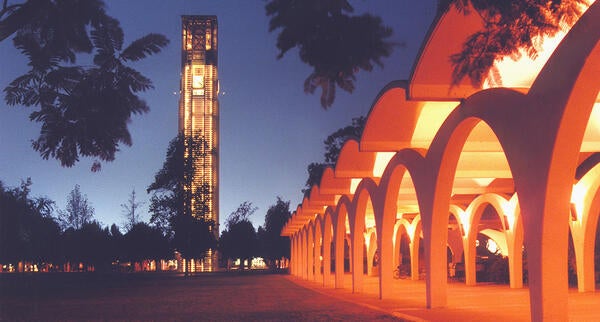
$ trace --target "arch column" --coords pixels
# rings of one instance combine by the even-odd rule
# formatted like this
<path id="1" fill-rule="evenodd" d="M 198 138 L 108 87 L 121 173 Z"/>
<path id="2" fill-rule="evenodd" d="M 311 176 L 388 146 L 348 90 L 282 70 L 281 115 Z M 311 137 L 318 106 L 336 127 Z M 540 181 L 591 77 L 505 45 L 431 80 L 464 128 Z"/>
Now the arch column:
<path id="1" fill-rule="evenodd" d="M 300 243 L 301 245 L 300 237 L 300 233 L 298 230 L 295 234 L 295 265 L 294 263 L 295 270 L 295 274 L 297 277 L 301 277 L 301 256 Z"/>
<path id="2" fill-rule="evenodd" d="M 419 258 L 420 238 L 420 231 L 417 230 L 415 226 L 415 231 L 412 237 L 409 235 L 411 239 L 409 247 L 410 251 L 411 271 L 411 280 L 419 280 L 420 276 L 419 268 L 420 264 Z"/>
<path id="3" fill-rule="evenodd" d="M 423 185 L 426 190 L 421 195 L 420 201 L 421 217 L 424 240 L 425 262 L 427 275 L 426 280 L 426 304 L 428 308 L 446 307 L 447 299 L 447 275 L 446 271 L 447 267 L 446 260 L 447 235 L 448 213 L 450 197 L 448 193 L 441 193 L 430 183 L 435 182 L 435 177 L 423 181 Z M 414 244 L 411 248 L 412 257 L 411 260 L 415 257 Z M 427 176 L 433 176 L 433 171 L 424 174 Z M 443 179 L 452 182 L 451 178 Z"/>
<path id="4" fill-rule="evenodd" d="M 595 248 L 600 246 L 595 244 L 597 224 L 600 210 L 600 163 L 592 167 L 579 181 L 573 188 L 571 200 L 573 207 L 572 221 L 570 219 L 570 228 L 572 233 L 576 260 L 578 285 L 578 292 L 590 292 L 595 291 Z"/>
<path id="5" fill-rule="evenodd" d="M 359 293 L 363 291 L 364 273 L 363 262 L 364 258 L 365 236 L 366 225 L 365 221 L 368 203 L 370 202 L 374 212 L 378 211 L 374 209 L 380 204 L 374 202 L 373 198 L 377 195 L 378 188 L 376 183 L 371 178 L 363 178 L 356 189 L 352 206 L 349 210 L 349 214 L 350 230 L 352 242 L 352 282 L 353 293 Z"/>
<path id="6" fill-rule="evenodd" d="M 352 264 L 352 289 L 353 293 L 359 293 L 363 291 L 363 259 L 364 236 L 363 231 L 359 231 L 355 228 L 351 233 L 351 246 L 352 256 L 351 260 Z"/>
<path id="7" fill-rule="evenodd" d="M 396 217 L 396 203 L 393 201 L 393 206 L 386 209 L 385 200 L 381 206 L 374 206 L 374 209 L 381 209 L 381 211 L 377 210 L 375 214 L 377 234 L 377 243 L 380 254 L 379 261 L 379 299 L 386 299 L 391 297 L 393 289 L 392 285 L 393 279 L 393 273 L 395 269 L 395 256 L 399 251 L 399 245 L 394 247 L 395 241 L 393 240 Z M 379 204 L 383 200 L 387 199 L 386 189 L 381 189 L 378 193 L 385 194 L 379 197 L 373 202 Z"/>
<path id="8" fill-rule="evenodd" d="M 323 286 L 330 286 L 331 274 L 331 245 L 332 239 L 331 218 L 328 214 L 324 222 L 323 235 L 323 279 Z"/>
<path id="9" fill-rule="evenodd" d="M 296 245 L 295 239 L 296 235 L 295 233 L 290 236 L 290 261 L 289 266 L 291 275 L 295 276 L 296 274 L 295 268 L 296 260 L 296 255 L 295 251 Z"/>
<path id="10" fill-rule="evenodd" d="M 594 252 L 595 240 L 591 240 L 585 236 L 584 227 L 579 226 L 577 222 L 570 222 L 573 240 L 576 262 L 578 289 L 579 292 L 593 292 L 595 289 Z"/>
<path id="11" fill-rule="evenodd" d="M 308 276 L 308 265 L 307 261 L 308 253 L 307 234 L 307 230 L 303 228 L 302 233 L 301 251 L 302 265 L 301 267 L 302 271 L 302 278 L 307 280 Z"/>
<path id="12" fill-rule="evenodd" d="M 421 197 L 422 187 L 426 180 L 422 175 L 432 173 L 425 170 L 424 150 L 405 149 L 396 153 L 389 162 L 381 178 L 380 186 L 372 196 L 372 203 L 376 221 L 377 241 L 380 251 L 380 275 L 379 282 L 380 298 L 388 298 L 393 292 L 393 272 L 401 263 L 399 258 L 401 243 L 402 229 L 407 230 L 406 226 L 402 227 L 402 223 L 397 223 L 397 199 L 404 175 L 408 171 L 412 177 L 420 209 L 423 201 Z M 411 264 L 419 262 L 411 258 Z M 412 249 L 410 257 L 414 257 Z M 415 230 L 421 225 L 415 225 Z M 418 247 L 416 256 L 418 257 Z"/>
<path id="13" fill-rule="evenodd" d="M 344 252 L 346 236 L 346 220 L 350 203 L 350 202 L 347 196 L 342 196 L 338 202 L 333 220 L 334 239 L 335 257 L 335 288 L 344 288 Z M 349 252 L 352 252 L 351 242 Z"/>
<path id="14" fill-rule="evenodd" d="M 376 272 L 379 268 L 380 267 L 375 268 L 374 263 L 377 250 L 377 237 L 375 232 L 370 232 L 372 233 L 368 233 L 369 243 L 367 251 L 367 268 L 368 276 L 376 276 Z M 377 276 L 379 275 L 377 272 Z M 377 265 L 379 265 L 378 262 Z"/>
<path id="15" fill-rule="evenodd" d="M 315 244 L 316 244 L 314 240 L 314 231 L 313 227 L 310 226 L 313 224 L 309 224 L 307 231 L 308 238 L 307 239 L 307 279 L 309 280 L 313 280 L 314 278 L 314 271 L 315 267 L 314 262 Z"/>
<path id="16" fill-rule="evenodd" d="M 471 227 L 467 232 L 466 236 L 463 237 L 463 245 L 465 273 L 465 285 L 472 286 L 476 285 L 476 243 L 478 231 L 476 227 L 473 231 Z"/>
<path id="17" fill-rule="evenodd" d="M 523 225 L 520 216 L 520 211 L 516 205 L 512 209 L 513 223 L 508 222 L 510 229 L 506 231 L 507 244 L 509 256 L 508 255 L 509 272 L 510 288 L 523 288 L 523 242 L 524 238 Z M 518 198 L 514 194 L 512 198 Z M 509 201 L 512 202 L 518 203 L 518 201 Z M 511 224 L 515 227 L 510 227 Z"/>
<path id="18" fill-rule="evenodd" d="M 342 236 L 340 232 L 337 232 L 335 236 L 334 250 L 335 256 L 335 288 L 343 288 L 344 284 L 344 236 Z"/>
<path id="19" fill-rule="evenodd" d="M 314 273 L 313 277 L 315 282 L 322 283 L 323 279 L 322 268 L 322 236 L 320 226 L 319 228 L 320 223 L 315 221 L 314 238 L 314 249 L 313 253 Z"/>
<path id="20" fill-rule="evenodd" d="M 519 174 L 515 181 L 523 218 L 528 256 L 529 282 L 532 320 L 568 320 L 568 286 L 567 273 L 568 226 L 572 186 L 584 132 L 600 85 L 597 80 L 597 72 L 600 67 L 600 3 L 595 1 L 582 16 L 562 41 L 537 77 L 527 96 L 526 110 L 518 115 L 523 119 L 513 124 L 514 128 L 536 129 L 517 139 L 516 134 L 506 133 L 511 140 L 505 142 L 511 144 L 514 172 Z"/>

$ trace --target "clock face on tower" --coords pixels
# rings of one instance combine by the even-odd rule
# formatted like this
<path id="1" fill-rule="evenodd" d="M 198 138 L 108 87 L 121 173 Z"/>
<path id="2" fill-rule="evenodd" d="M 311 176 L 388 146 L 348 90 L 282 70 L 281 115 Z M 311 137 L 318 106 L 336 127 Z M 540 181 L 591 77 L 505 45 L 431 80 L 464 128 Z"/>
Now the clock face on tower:
<path id="1" fill-rule="evenodd" d="M 195 88 L 204 88 L 204 76 L 200 75 L 195 75 L 193 76 L 192 87 Z"/>
<path id="2" fill-rule="evenodd" d="M 192 93 L 195 97 L 196 96 L 204 95 L 204 85 L 205 87 L 203 68 L 199 67 L 194 67 L 193 69 L 192 84 Z"/>

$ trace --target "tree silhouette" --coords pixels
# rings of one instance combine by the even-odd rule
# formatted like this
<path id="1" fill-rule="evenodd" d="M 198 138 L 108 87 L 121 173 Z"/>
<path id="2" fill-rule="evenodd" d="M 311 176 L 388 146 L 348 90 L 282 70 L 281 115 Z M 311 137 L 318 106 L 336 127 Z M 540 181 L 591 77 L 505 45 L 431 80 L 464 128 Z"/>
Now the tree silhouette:
<path id="1" fill-rule="evenodd" d="M 187 136 L 180 134 L 170 142 L 165 161 L 161 169 L 156 173 L 154 181 L 148 188 L 147 192 L 152 194 L 150 204 L 151 217 L 150 222 L 160 228 L 167 237 L 172 238 L 174 247 L 187 259 L 203 257 L 204 253 L 209 249 L 213 249 L 216 245 L 216 237 L 214 232 L 215 222 L 206 218 L 209 210 L 208 204 L 210 200 L 210 187 L 206 184 L 198 185 L 195 190 L 189 189 L 194 178 L 193 174 L 197 173 L 195 159 L 203 157 L 212 152 L 203 136 L 199 135 Z M 192 157 L 186 158 L 186 151 L 190 151 Z"/>
<path id="2" fill-rule="evenodd" d="M 115 258 L 115 254 L 111 252 L 111 236 L 108 227 L 103 228 L 97 221 L 92 220 L 84 223 L 80 228 L 70 227 L 64 231 L 61 237 L 63 258 L 65 263 L 69 263 L 73 270 L 80 270 L 78 265 L 82 264 L 81 270 L 85 271 L 89 269 L 104 271 L 109 270 L 112 262 Z"/>
<path id="3" fill-rule="evenodd" d="M 321 106 L 326 109 L 332 106 L 335 98 L 336 86 L 347 92 L 352 93 L 355 87 L 354 81 L 359 70 L 371 71 L 375 65 L 383 67 L 382 58 L 389 56 L 392 52 L 393 44 L 387 40 L 392 34 L 392 30 L 388 27 L 384 26 L 380 18 L 367 14 L 352 16 L 347 13 L 353 13 L 353 7 L 345 0 L 270 0 L 266 6 L 266 14 L 271 17 L 269 24 L 269 32 L 281 29 L 277 39 L 277 47 L 280 51 L 278 57 L 279 59 L 292 48 L 298 47 L 301 61 L 312 67 L 313 71 L 306 79 L 304 83 L 304 91 L 312 95 L 317 88 L 321 88 Z"/>
<path id="4" fill-rule="evenodd" d="M 123 215 L 125 220 L 124 226 L 128 232 L 134 225 L 140 221 L 140 217 L 141 215 L 139 209 L 144 203 L 137 200 L 136 195 L 135 189 L 133 189 L 129 196 L 129 198 L 126 203 L 120 205 L 123 210 Z"/>
<path id="5" fill-rule="evenodd" d="M 350 139 L 359 139 L 361 136 L 366 123 L 366 119 L 363 115 L 358 117 L 353 118 L 351 124 L 337 130 L 328 136 L 324 141 L 325 148 L 324 161 L 323 163 L 314 162 L 308 165 L 307 169 L 308 173 L 308 177 L 302 192 L 306 197 L 310 192 L 312 186 L 320 184 L 323 172 L 327 166 L 335 166 L 336 163 L 342 148 L 346 141 Z"/>
<path id="6" fill-rule="evenodd" d="M 139 222 L 134 224 L 131 228 L 123 237 L 123 246 L 125 250 L 125 259 L 134 262 L 140 262 L 144 260 L 159 260 L 171 256 L 172 254 L 168 239 L 166 238 L 158 228 L 149 225 L 143 222 Z"/>
<path id="7" fill-rule="evenodd" d="M 291 213 L 289 209 L 290 201 L 282 201 L 281 197 L 277 197 L 276 203 L 274 205 L 270 206 L 265 216 L 264 227 L 259 227 L 259 238 L 262 251 L 261 254 L 266 261 L 268 266 L 272 268 L 277 268 L 278 261 L 284 258 L 290 258 L 290 246 L 289 237 L 285 236 L 281 236 L 281 231 L 291 216 Z"/>
<path id="8" fill-rule="evenodd" d="M 190 216 L 198 218 L 205 218 L 208 211 L 208 203 L 210 199 L 210 188 L 206 185 L 199 185 L 194 191 L 185 187 L 190 187 L 198 166 L 196 160 L 203 157 L 212 152 L 203 136 L 198 134 L 190 136 L 180 134 L 170 142 L 162 168 L 156 174 L 153 182 L 147 187 L 147 192 L 152 194 L 150 204 L 151 217 L 150 222 L 162 228 L 167 236 L 172 236 L 172 219 L 179 216 Z M 186 150 L 191 150 L 192 157 L 185 158 Z M 190 203 L 194 203 L 194 208 L 189 207 Z"/>
<path id="9" fill-rule="evenodd" d="M 486 78 L 496 59 L 504 57 L 519 58 L 523 52 L 532 58 L 536 57 L 541 47 L 543 40 L 542 36 L 553 36 L 558 32 L 571 26 L 581 15 L 588 4 L 586 0 L 554 0 L 550 1 L 538 0 L 506 1 L 484 0 L 440 0 L 438 4 L 439 11 L 443 12 L 452 6 L 465 14 L 471 14 L 473 11 L 481 17 L 484 23 L 484 29 L 470 36 L 465 42 L 461 52 L 452 55 L 450 59 L 454 66 L 452 83 L 457 84 L 465 77 L 469 77 L 474 86 L 480 87 Z"/>
<path id="10" fill-rule="evenodd" d="M 174 232 L 172 243 L 176 250 L 180 252 L 182 257 L 186 259 L 186 267 L 184 267 L 186 276 L 190 270 L 189 265 L 191 265 L 191 259 L 204 257 L 206 253 L 209 249 L 215 249 L 217 245 L 215 234 L 213 232 L 214 226 L 214 222 L 200 217 L 196 217 L 185 215 L 180 215 L 172 219 L 172 223 Z"/>
<path id="11" fill-rule="evenodd" d="M 59 259 L 59 247 L 60 229 L 52 217 L 41 212 L 37 198 L 31 199 L 29 195 L 30 191 L 31 179 L 21 182 L 21 187 L 11 189 L 7 188 L 0 182 L 0 263 L 15 263 L 21 261 L 30 261 L 36 263 L 51 262 Z M 42 198 L 47 201 L 47 198 Z"/>
<path id="12" fill-rule="evenodd" d="M 352 119 L 351 124 L 345 127 L 339 129 L 334 132 L 327 137 L 324 142 L 326 151 L 324 155 L 325 159 L 325 163 L 330 164 L 334 164 L 336 163 L 342 148 L 346 141 L 350 139 L 354 139 L 359 140 L 361 136 L 366 123 L 366 119 L 363 115 Z"/>
<path id="13" fill-rule="evenodd" d="M 59 210 L 58 221 L 63 229 L 71 227 L 75 229 L 80 229 L 87 223 L 92 221 L 94 214 L 94 209 L 88 201 L 87 195 L 81 193 L 80 186 L 77 184 L 69 194 L 65 210 Z"/>
<path id="14" fill-rule="evenodd" d="M 0 16 L 0 41 L 14 34 L 13 43 L 18 50 L 28 58 L 30 70 L 25 74 L 16 78 L 5 89 L 5 100 L 10 105 L 35 106 L 39 108 L 30 114 L 30 120 L 41 123 L 40 135 L 31 145 L 45 160 L 51 157 L 60 161 L 61 165 L 71 167 L 82 157 L 92 157 L 97 158 L 92 167 L 93 172 L 100 169 L 100 161 L 113 161 L 120 144 L 131 145 L 131 138 L 127 125 L 131 120 L 131 115 L 146 113 L 150 107 L 136 94 L 152 88 L 151 81 L 126 63 L 136 61 L 158 52 L 169 43 L 163 35 L 149 34 L 135 41 L 123 49 L 124 35 L 118 21 L 105 13 L 103 0 L 29 0 L 19 4 L 9 5 L 4 1 Z M 91 67 L 75 65 L 80 54 L 93 54 Z"/>
<path id="15" fill-rule="evenodd" d="M 258 252 L 258 242 L 256 230 L 249 218 L 258 208 L 253 207 L 251 202 L 245 201 L 233 212 L 229 215 L 226 221 L 226 229 L 222 233 L 219 242 L 219 248 L 223 257 L 229 259 L 241 259 L 241 269 L 244 269 L 244 264 L 245 260 L 250 261 Z"/>

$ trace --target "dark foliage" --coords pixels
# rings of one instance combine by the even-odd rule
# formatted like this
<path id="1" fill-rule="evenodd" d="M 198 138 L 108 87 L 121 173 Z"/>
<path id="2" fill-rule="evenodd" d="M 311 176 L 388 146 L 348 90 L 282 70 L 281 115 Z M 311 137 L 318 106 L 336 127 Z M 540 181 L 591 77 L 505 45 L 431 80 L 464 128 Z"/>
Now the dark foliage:
<path id="1" fill-rule="evenodd" d="M 276 203 L 269 208 L 265 216 L 264 227 L 259 227 L 258 232 L 258 236 L 261 247 L 261 255 L 264 259 L 269 267 L 276 268 L 276 262 L 283 258 L 290 258 L 290 244 L 289 237 L 280 235 L 282 230 L 286 223 L 291 217 L 291 213 L 289 208 L 290 202 L 281 200 L 281 197 L 277 197 Z"/>
<path id="2" fill-rule="evenodd" d="M 184 136 L 180 134 L 171 141 L 167 150 L 166 158 L 162 168 L 156 173 L 154 182 L 149 185 L 147 192 L 152 194 L 150 205 L 151 218 L 150 222 L 161 228 L 167 236 L 173 236 L 173 220 L 180 216 L 192 216 L 196 218 L 204 218 L 209 210 L 208 206 L 210 195 L 210 187 L 203 185 L 192 191 L 183 187 L 190 187 L 193 179 L 193 175 L 196 171 L 197 163 L 193 161 L 203 157 L 212 152 L 202 135 Z M 183 158 L 186 150 L 193 155 L 189 158 Z M 194 214 L 188 205 L 194 203 Z"/>
<path id="3" fill-rule="evenodd" d="M 342 148 L 346 141 L 350 139 L 354 139 L 359 140 L 362 134 L 364 128 L 366 124 L 366 119 L 363 115 L 352 119 L 352 123 L 345 127 L 339 129 L 334 132 L 328 136 L 324 142 L 325 146 L 325 163 L 330 164 L 334 164 L 336 163 Z"/>
<path id="4" fill-rule="evenodd" d="M 243 270 L 244 260 L 249 260 L 258 255 L 258 240 L 256 231 L 249 217 L 255 212 L 257 208 L 252 206 L 252 203 L 245 201 L 237 209 L 228 216 L 226 223 L 226 229 L 222 233 L 219 242 L 219 250 L 224 258 L 233 259 L 241 259 Z"/>
<path id="5" fill-rule="evenodd" d="M 184 258 L 190 259 L 203 257 L 205 253 L 208 249 L 213 249 L 217 246 L 215 234 L 213 233 L 214 225 L 214 221 L 190 216 L 178 216 L 173 219 L 174 234 L 172 243 L 176 250 L 180 252 Z"/>
<path id="6" fill-rule="evenodd" d="M 302 190 L 303 195 L 307 197 L 309 196 L 311 189 L 313 185 L 319 185 L 321 181 L 325 168 L 333 164 L 322 163 L 318 163 L 314 162 L 308 165 L 307 169 L 308 177 L 305 183 L 305 187 Z"/>
<path id="7" fill-rule="evenodd" d="M 352 124 L 339 129 L 328 136 L 324 142 L 325 148 L 324 163 L 316 163 L 314 162 L 308 165 L 307 170 L 309 175 L 305 184 L 305 187 L 302 191 L 306 197 L 309 193 L 313 185 L 319 185 L 322 177 L 323 172 L 327 166 L 334 167 L 336 163 L 342 148 L 345 142 L 350 139 L 360 139 L 363 130 L 366 124 L 366 119 L 364 116 L 360 116 L 352 119 Z"/>
<path id="8" fill-rule="evenodd" d="M 141 214 L 140 215 L 139 209 L 144 203 L 137 200 L 135 189 L 133 189 L 129 196 L 129 197 L 126 203 L 120 204 L 123 211 L 123 215 L 125 219 L 125 221 L 123 225 L 128 231 L 131 230 L 134 225 L 140 222 L 140 218 Z"/>
<path id="9" fill-rule="evenodd" d="M 29 195 L 31 180 L 27 179 L 19 188 L 7 189 L 0 183 L 0 263 L 11 263 L 20 261 L 47 262 L 56 260 L 59 256 L 59 250 L 57 246 L 60 235 L 60 229 L 57 224 L 49 215 L 43 212 L 39 200 L 43 200 L 48 205 L 48 198 L 31 199 Z"/>
<path id="10" fill-rule="evenodd" d="M 215 222 L 206 218 L 209 210 L 210 192 L 208 185 L 201 185 L 194 191 L 190 188 L 197 165 L 194 161 L 212 152 L 203 137 L 199 135 L 189 136 L 179 135 L 170 142 L 162 169 L 157 172 L 154 182 L 148 187 L 147 192 L 152 194 L 150 206 L 151 217 L 150 222 L 162 230 L 164 235 L 172 239 L 172 245 L 187 259 L 203 257 L 204 253 L 209 249 L 214 249 L 216 245 Z M 187 150 L 192 157 L 188 158 L 183 158 Z"/>
<path id="11" fill-rule="evenodd" d="M 71 227 L 75 229 L 79 229 L 83 227 L 83 225 L 92 221 L 95 211 L 89 202 L 86 195 L 81 193 L 79 185 L 75 185 L 74 189 L 69 194 L 67 201 L 67 205 L 65 210 L 59 210 L 57 220 L 62 229 L 64 230 Z"/>
<path id="12" fill-rule="evenodd" d="M 64 166 L 71 167 L 82 157 L 92 157 L 104 161 L 112 161 L 121 144 L 132 145 L 131 137 L 127 126 L 133 114 L 146 113 L 149 109 L 148 104 L 139 97 L 138 93 L 153 88 L 150 80 L 124 63 L 142 59 L 158 52 L 169 43 L 163 35 L 149 34 L 133 42 L 123 49 L 124 34 L 117 20 L 106 14 L 103 1 L 95 0 L 29 0 L 19 4 L 8 6 L 5 2 L 0 15 L 0 41 L 14 34 L 13 43 L 18 50 L 28 58 L 30 70 L 25 74 L 16 78 L 4 89 L 6 102 L 10 105 L 34 106 L 38 108 L 30 114 L 30 120 L 41 123 L 40 135 L 31 145 L 44 159 L 55 158 Z M 91 67 L 76 65 L 81 54 L 91 54 L 93 62 Z M 100 161 L 96 160 L 92 167 L 93 172 L 100 170 Z"/>
<path id="13" fill-rule="evenodd" d="M 149 259 L 155 259 L 157 260 L 172 257 L 172 252 L 169 244 L 169 240 L 165 237 L 160 229 L 151 226 L 143 222 L 136 222 L 131 228 L 123 237 L 124 256 L 123 260 L 134 262 L 138 262 Z"/>
<path id="14" fill-rule="evenodd" d="M 83 270 L 87 269 L 88 265 L 92 265 L 97 271 L 108 271 L 115 256 L 111 252 L 111 237 L 108 227 L 104 228 L 96 221 L 86 222 L 80 229 L 69 228 L 63 234 L 62 238 L 64 255 L 65 262 L 69 262 L 73 264 L 78 263 L 87 263 Z"/>
<path id="15" fill-rule="evenodd" d="M 29 196 L 31 181 L 29 179 L 16 188 L 6 188 L 0 180 L 0 264 L 15 264 L 24 262 L 35 264 L 41 269 L 46 266 L 60 271 L 62 264 L 69 263 L 72 270 L 87 270 L 91 268 L 97 271 L 105 271 L 110 270 L 114 261 L 139 261 L 145 259 L 163 259 L 172 257 L 172 251 L 167 239 L 160 230 L 145 223 L 137 223 L 124 237 L 114 223 L 110 228 L 101 226 L 97 221 L 87 220 L 77 227 L 71 226 L 62 231 L 52 215 L 54 202 L 46 198 L 33 198 Z"/>
<path id="16" fill-rule="evenodd" d="M 388 27 L 383 25 L 380 18 L 367 14 L 352 17 L 353 7 L 345 0 L 272 0 L 266 4 L 266 14 L 271 17 L 269 24 L 269 31 L 281 30 L 277 39 L 277 47 L 280 51 L 278 59 L 291 49 L 297 47 L 301 61 L 312 67 L 313 71 L 306 79 L 304 85 L 305 92 L 312 94 L 317 88 L 321 87 L 321 106 L 325 109 L 332 106 L 335 98 L 336 87 L 351 93 L 355 87 L 356 74 L 361 70 L 371 71 L 375 65 L 383 67 L 382 58 L 387 57 L 392 53 L 393 44 L 387 40 L 392 34 L 392 30 Z"/>

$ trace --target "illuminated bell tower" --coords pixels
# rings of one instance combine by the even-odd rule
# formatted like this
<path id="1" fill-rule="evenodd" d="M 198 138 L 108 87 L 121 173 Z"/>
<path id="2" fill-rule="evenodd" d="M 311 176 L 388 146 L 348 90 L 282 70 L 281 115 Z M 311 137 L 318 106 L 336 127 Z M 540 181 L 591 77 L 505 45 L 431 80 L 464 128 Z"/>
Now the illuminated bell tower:
<path id="1" fill-rule="evenodd" d="M 215 222 L 214 233 L 218 239 L 219 225 L 219 107 L 217 96 L 219 88 L 217 69 L 218 54 L 217 45 L 217 16 L 190 16 L 184 15 L 182 19 L 182 55 L 181 90 L 179 108 L 179 130 L 185 137 L 202 136 L 207 146 L 204 150 L 209 152 L 198 154 L 193 161 L 195 170 L 192 176 L 191 187 L 184 187 L 193 194 L 201 187 L 204 193 L 208 192 L 202 214 L 206 219 L 211 219 Z M 210 249 L 207 253 L 201 264 L 196 263 L 196 270 L 212 271 L 216 269 L 218 264 L 215 250 Z M 193 200 L 186 200 L 185 207 L 191 207 L 190 211 L 191 215 L 199 215 Z M 185 159 L 194 155 L 193 147 L 186 146 Z"/>

